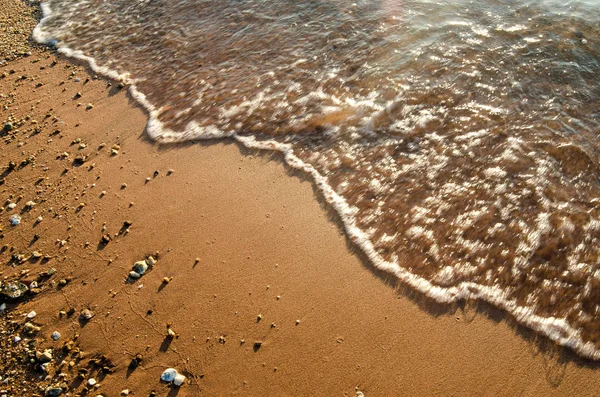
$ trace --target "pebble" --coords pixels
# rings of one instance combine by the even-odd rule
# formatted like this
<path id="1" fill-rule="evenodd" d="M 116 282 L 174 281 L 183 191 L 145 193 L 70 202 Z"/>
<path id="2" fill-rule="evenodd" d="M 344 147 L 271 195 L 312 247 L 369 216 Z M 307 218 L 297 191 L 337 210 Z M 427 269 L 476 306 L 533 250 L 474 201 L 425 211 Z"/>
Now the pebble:
<path id="1" fill-rule="evenodd" d="M 7 205 L 8 209 L 11 210 L 15 208 L 16 208 L 16 204 L 15 203 L 11 203 Z"/>
<path id="2" fill-rule="evenodd" d="M 63 389 L 59 387 L 48 387 L 45 391 L 45 396 L 50 397 L 55 397 L 59 396 L 63 393 Z"/>
<path id="3" fill-rule="evenodd" d="M 128 396 L 130 393 L 131 392 L 127 389 L 122 390 L 120 393 L 122 396 Z"/>
<path id="4" fill-rule="evenodd" d="M 177 373 L 173 381 L 173 383 L 174 385 L 179 387 L 180 386 L 184 383 L 186 378 L 184 375 Z"/>
<path id="5" fill-rule="evenodd" d="M 15 281 L 10 283 L 4 284 L 0 290 L 0 294 L 12 299 L 16 299 L 22 296 L 29 290 L 27 286 L 20 282 Z"/>
<path id="6" fill-rule="evenodd" d="M 51 338 L 55 341 L 59 340 L 61 338 L 61 334 L 57 331 L 55 331 L 51 334 Z"/>
<path id="7" fill-rule="evenodd" d="M 26 319 L 32 319 L 36 317 L 37 313 L 34 311 L 32 311 L 28 313 L 26 317 L 28 318 Z"/>
<path id="8" fill-rule="evenodd" d="M 141 275 L 138 273 L 134 271 L 130 271 L 129 273 L 129 277 L 133 279 L 137 279 L 141 278 Z"/>
<path id="9" fill-rule="evenodd" d="M 36 204 L 34 201 L 28 201 L 25 205 L 25 207 L 29 209 L 33 208 Z"/>
<path id="10" fill-rule="evenodd" d="M 97 384 L 97 382 L 94 378 L 90 378 L 87 382 L 87 383 L 89 386 L 93 386 Z"/>
<path id="11" fill-rule="evenodd" d="M 23 329 L 25 333 L 31 333 L 36 332 L 40 330 L 40 328 L 33 325 L 32 323 L 28 322 L 24 324 Z"/>
<path id="12" fill-rule="evenodd" d="M 167 382 L 172 382 L 175 378 L 175 377 L 178 373 L 176 369 L 172 368 L 168 368 L 163 372 L 161 376 L 161 380 Z"/>
<path id="13" fill-rule="evenodd" d="M 42 216 L 38 216 L 36 219 L 36 223 L 39 223 L 43 221 L 43 217 Z"/>
<path id="14" fill-rule="evenodd" d="M 94 317 L 95 314 L 93 312 L 88 309 L 85 309 L 81 312 L 80 317 L 81 319 L 85 320 L 89 320 Z"/>
<path id="15" fill-rule="evenodd" d="M 135 262 L 133 266 L 133 271 L 139 274 L 140 275 L 144 275 L 148 269 L 148 263 L 147 265 L 146 261 L 137 261 L 139 262 Z"/>
<path id="16" fill-rule="evenodd" d="M 21 222 L 21 218 L 20 216 L 15 214 L 16 215 L 12 215 L 9 220 L 12 226 L 16 226 L 20 224 Z"/>
<path id="17" fill-rule="evenodd" d="M 42 363 L 47 363 L 53 360 L 52 351 L 49 349 L 47 349 L 41 354 L 38 360 Z"/>

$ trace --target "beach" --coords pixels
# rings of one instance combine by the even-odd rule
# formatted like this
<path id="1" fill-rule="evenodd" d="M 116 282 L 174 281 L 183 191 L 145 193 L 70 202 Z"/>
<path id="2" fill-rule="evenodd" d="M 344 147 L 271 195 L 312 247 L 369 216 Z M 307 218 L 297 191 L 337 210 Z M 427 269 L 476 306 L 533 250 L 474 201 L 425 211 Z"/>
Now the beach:
<path id="1" fill-rule="evenodd" d="M 21 297 L 0 300 L 7 305 L 1 315 L 3 360 L 0 366 L 0 396 L 48 396 L 49 390 L 60 389 L 61 395 L 144 396 L 355 396 L 452 395 L 593 396 L 600 390 L 599 365 L 517 324 L 501 310 L 479 302 L 439 304 L 373 267 L 344 234 L 340 220 L 307 176 L 284 165 L 280 154 L 243 148 L 232 140 L 158 144 L 146 136 L 147 113 L 129 96 L 127 86 L 94 75 L 86 65 L 32 44 L 28 34 L 10 37 L 17 54 L 0 67 L 0 114 L 2 119 L 0 261 L 3 285 L 17 282 L 28 287 Z M 35 10 L 15 0 L 1 0 L 4 20 L 35 27 Z M 187 378 L 180 387 L 160 380 L 163 370 L 172 367 Z M 141 274 L 129 276 L 135 262 L 153 263 Z"/>

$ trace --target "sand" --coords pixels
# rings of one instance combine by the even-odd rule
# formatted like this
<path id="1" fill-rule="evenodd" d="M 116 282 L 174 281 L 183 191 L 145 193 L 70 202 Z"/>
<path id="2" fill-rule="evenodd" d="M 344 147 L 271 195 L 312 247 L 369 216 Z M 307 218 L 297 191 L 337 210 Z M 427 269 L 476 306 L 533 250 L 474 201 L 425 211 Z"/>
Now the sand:
<path id="1" fill-rule="evenodd" d="M 18 280 L 39 285 L 21 299 L 7 301 L 8 309 L 0 315 L 2 356 L 0 394 L 10 396 L 44 395 L 48 386 L 60 387 L 70 395 L 117 396 L 126 388 L 133 396 L 216 396 L 227 395 L 270 396 L 355 396 L 358 390 L 366 396 L 425 395 L 566 395 L 596 395 L 600 387 L 599 364 L 585 360 L 518 325 L 497 309 L 475 302 L 441 306 L 411 291 L 370 267 L 348 242 L 337 219 L 305 176 L 287 168 L 276 154 L 248 151 L 228 141 L 198 142 L 180 145 L 159 145 L 148 140 L 144 133 L 146 115 L 117 83 L 98 78 L 85 67 L 48 50 L 31 47 L 25 35 L 9 38 L 18 50 L 0 69 L 0 127 L 10 121 L 13 130 L 2 132 L 0 156 L 0 229 L 0 272 L 4 283 Z M 8 20 L 32 18 L 32 11 L 18 1 L 0 1 Z M 126 280 L 134 263 L 150 255 L 157 259 L 157 264 L 137 281 Z M 160 381 L 162 371 L 172 366 L 188 378 L 180 388 Z M 51 365 L 42 371 L 38 355 L 52 348 Z M 29 335 L 23 331 L 27 321 L 40 328 Z M 83 322 L 79 314 L 87 308 L 95 316 Z M 10 215 L 21 215 L 19 226 L 10 226 Z M 56 330 L 62 335 L 56 342 L 49 336 Z M 85 386 L 91 377 L 98 382 L 96 386 Z M 35 310 L 32 321 L 22 316 Z"/>

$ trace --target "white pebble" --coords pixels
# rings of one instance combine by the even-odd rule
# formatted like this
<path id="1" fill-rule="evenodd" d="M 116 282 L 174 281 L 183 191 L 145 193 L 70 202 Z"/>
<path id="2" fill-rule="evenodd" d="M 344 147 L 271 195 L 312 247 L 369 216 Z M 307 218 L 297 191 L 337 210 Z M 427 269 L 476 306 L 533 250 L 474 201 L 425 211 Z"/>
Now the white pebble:
<path id="1" fill-rule="evenodd" d="M 168 368 L 163 372 L 161 376 L 161 380 L 167 382 L 171 382 L 174 380 L 178 373 L 176 369 L 172 368 Z"/>
<path id="2" fill-rule="evenodd" d="M 175 377 L 173 382 L 175 386 L 180 386 L 184 383 L 186 378 L 184 375 L 177 373 L 177 375 Z"/>

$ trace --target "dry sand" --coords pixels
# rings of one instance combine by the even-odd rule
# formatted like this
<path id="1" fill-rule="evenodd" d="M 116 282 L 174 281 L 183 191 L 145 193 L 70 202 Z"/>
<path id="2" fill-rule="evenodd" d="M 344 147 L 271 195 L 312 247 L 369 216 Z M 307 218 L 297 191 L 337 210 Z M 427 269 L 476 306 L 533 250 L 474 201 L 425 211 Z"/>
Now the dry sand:
<path id="1" fill-rule="evenodd" d="M 247 151 L 228 141 L 161 146 L 148 141 L 144 134 L 146 115 L 117 84 L 93 77 L 83 65 L 75 64 L 51 51 L 19 47 L 18 53 L 33 53 L 0 66 L 0 122 L 12 124 L 12 131 L 3 131 L 0 153 L 0 229 L 0 273 L 5 284 L 16 280 L 39 287 L 12 302 L 0 317 L 2 354 L 0 395 L 17 396 L 44 395 L 47 386 L 60 386 L 71 395 L 118 396 L 126 388 L 135 396 L 209 396 L 232 395 L 265 396 L 354 396 L 359 389 L 366 396 L 437 395 L 575 396 L 596 395 L 600 389 L 599 364 L 584 360 L 519 326 L 496 309 L 472 302 L 453 306 L 438 305 L 370 268 L 348 244 L 335 217 L 306 178 L 286 168 L 277 155 Z M 133 263 L 149 255 L 157 257 L 158 263 L 137 282 L 125 282 Z M 5 22 L 31 12 L 16 0 L 0 0 Z M 160 382 L 161 371 L 172 366 L 188 377 L 180 389 Z M 40 368 L 40 352 L 52 348 L 52 361 L 45 374 Z M 41 330 L 24 333 L 25 315 L 33 310 L 38 314 L 30 322 Z M 89 321 L 80 321 L 79 314 L 87 308 L 96 315 Z M 19 226 L 10 226 L 10 215 L 21 215 Z M 85 387 L 89 377 L 98 380 L 96 387 Z M 136 368 L 129 367 L 136 354 L 141 359 Z M 62 335 L 56 342 L 50 338 L 54 330 Z M 110 236 L 108 244 L 101 244 L 102 236 Z M 177 336 L 168 338 L 168 326 Z M 13 343 L 17 334 L 24 340 Z M 5 28 L 0 41 L 8 37 Z M 35 250 L 44 257 L 32 257 Z"/>

